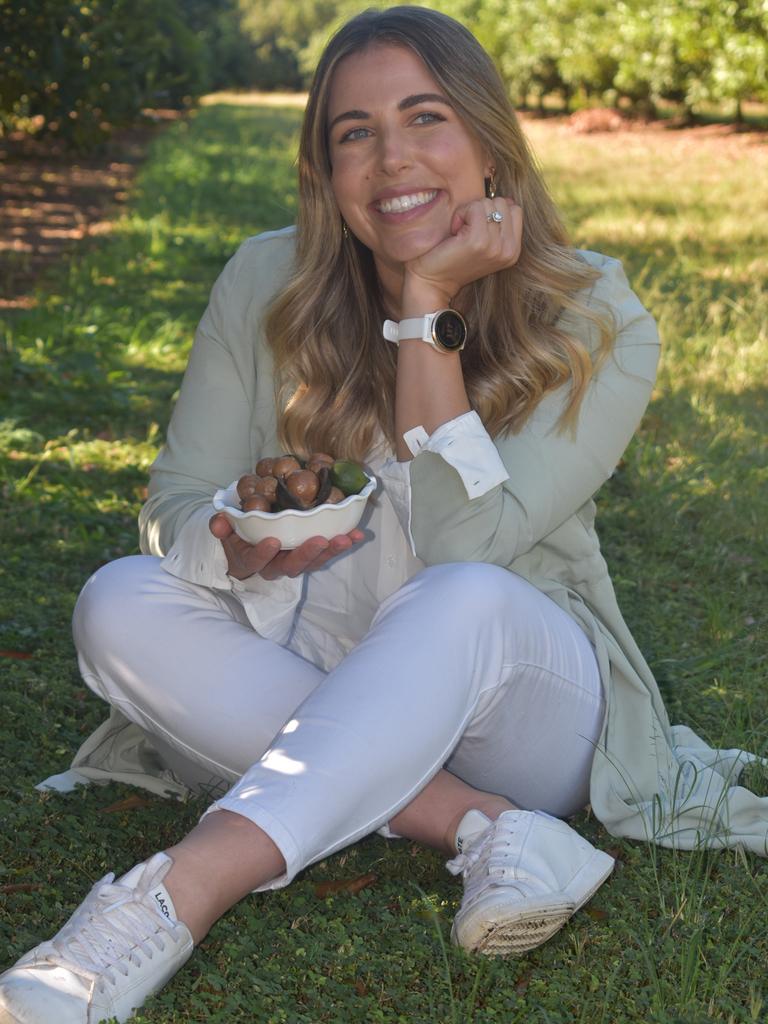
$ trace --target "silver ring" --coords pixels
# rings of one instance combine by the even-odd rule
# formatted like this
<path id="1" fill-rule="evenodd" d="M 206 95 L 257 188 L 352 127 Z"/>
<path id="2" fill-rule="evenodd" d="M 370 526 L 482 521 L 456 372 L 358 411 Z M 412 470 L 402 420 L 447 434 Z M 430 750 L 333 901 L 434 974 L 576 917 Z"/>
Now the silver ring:
<path id="1" fill-rule="evenodd" d="M 487 215 L 487 222 L 493 222 L 499 225 L 503 220 L 503 215 L 499 210 L 494 210 L 493 212 Z"/>

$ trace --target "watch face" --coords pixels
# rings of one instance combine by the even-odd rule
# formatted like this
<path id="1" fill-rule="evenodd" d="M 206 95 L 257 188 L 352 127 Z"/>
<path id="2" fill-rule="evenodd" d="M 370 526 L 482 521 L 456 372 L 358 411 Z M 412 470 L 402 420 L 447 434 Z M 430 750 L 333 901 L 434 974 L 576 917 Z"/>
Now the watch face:
<path id="1" fill-rule="evenodd" d="M 433 322 L 432 329 L 433 335 L 437 343 L 447 350 L 454 351 L 461 349 L 466 341 L 467 331 L 466 324 L 462 316 L 454 310 L 445 310 L 440 312 Z"/>

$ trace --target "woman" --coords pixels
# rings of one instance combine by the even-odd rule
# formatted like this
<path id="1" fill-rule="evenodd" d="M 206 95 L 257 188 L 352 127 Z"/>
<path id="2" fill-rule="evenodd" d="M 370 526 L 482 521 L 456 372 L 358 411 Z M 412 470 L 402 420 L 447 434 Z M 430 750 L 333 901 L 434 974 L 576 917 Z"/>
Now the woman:
<path id="1" fill-rule="evenodd" d="M 489 59 L 466 29 L 427 9 L 402 7 L 358 15 L 333 38 L 320 62 L 309 98 L 300 150 L 300 209 L 297 227 L 248 240 L 224 270 L 205 313 L 141 519 L 143 554 L 100 569 L 84 588 L 75 616 L 75 638 L 85 679 L 113 708 L 112 718 L 76 757 L 74 778 L 135 778 L 159 790 L 224 783 L 231 786 L 182 842 L 136 866 L 120 879 L 103 878 L 56 937 L 33 950 L 0 979 L 0 1022 L 91 1022 L 113 1015 L 122 1021 L 177 971 L 216 919 L 248 892 L 285 886 L 300 869 L 376 829 L 443 848 L 466 889 L 452 932 L 455 943 L 483 953 L 522 953 L 548 939 L 603 883 L 613 864 L 562 821 L 588 802 L 612 833 L 683 847 L 739 843 L 763 853 L 767 818 L 763 803 L 727 780 L 750 755 L 712 751 L 688 730 L 670 729 L 655 682 L 621 618 L 593 527 L 592 495 L 611 473 L 646 408 L 659 349 L 654 324 L 629 288 L 616 260 L 571 250 Z M 364 459 L 383 484 L 364 529 L 281 552 L 274 538 L 251 547 L 210 507 L 213 492 L 283 449 Z M 161 769 L 146 768 L 148 743 Z"/>

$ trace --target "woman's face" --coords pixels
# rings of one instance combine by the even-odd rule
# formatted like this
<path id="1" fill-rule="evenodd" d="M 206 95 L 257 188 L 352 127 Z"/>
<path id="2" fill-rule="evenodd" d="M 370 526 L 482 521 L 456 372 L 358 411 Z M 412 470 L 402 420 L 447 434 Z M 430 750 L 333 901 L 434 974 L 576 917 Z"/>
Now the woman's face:
<path id="1" fill-rule="evenodd" d="M 328 127 L 333 189 L 341 214 L 350 231 L 372 251 L 381 282 L 394 289 L 403 272 L 403 264 L 429 251 L 449 235 L 453 213 L 461 204 L 484 197 L 484 180 L 491 166 L 478 139 L 468 130 L 422 61 L 411 49 L 402 46 L 378 44 L 344 58 L 335 69 L 330 89 Z"/>

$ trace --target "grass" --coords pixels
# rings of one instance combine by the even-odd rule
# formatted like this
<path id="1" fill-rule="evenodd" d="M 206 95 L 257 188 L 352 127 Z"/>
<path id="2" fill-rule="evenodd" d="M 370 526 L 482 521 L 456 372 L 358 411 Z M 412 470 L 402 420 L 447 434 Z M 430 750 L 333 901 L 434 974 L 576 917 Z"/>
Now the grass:
<path id="1" fill-rule="evenodd" d="M 117 785 L 62 796 L 37 794 L 32 784 L 66 765 L 73 751 L 103 716 L 104 708 L 81 684 L 69 636 L 69 620 L 78 589 L 96 566 L 136 549 L 135 520 L 198 318 L 214 276 L 244 235 L 288 223 L 295 209 L 292 164 L 300 114 L 295 107 L 211 104 L 155 141 L 125 214 L 112 233 L 62 267 L 39 288 L 37 308 L 16 313 L 3 325 L 0 347 L 2 535 L 0 570 L 0 667 L 3 703 L 0 784 L 0 945 L 4 964 L 53 931 L 96 879 L 171 843 L 198 818 L 204 803 L 175 804 L 152 798 L 134 809 L 104 810 L 132 792 Z M 687 721 L 710 741 L 766 752 L 768 630 L 765 606 L 768 389 L 768 146 L 747 137 L 708 139 L 656 132 L 577 137 L 556 122 L 525 123 L 577 243 L 623 258 L 633 284 L 660 321 L 666 345 L 657 390 L 640 432 L 599 499 L 601 535 L 623 609 L 662 686 L 673 721 Z M 553 941 L 520 961 L 479 961 L 450 946 L 447 935 L 461 889 L 434 852 L 372 837 L 308 870 L 287 890 L 246 900 L 218 924 L 190 963 L 138 1018 L 146 1024 L 207 1021 L 306 1024 L 365 1022 L 664 1024 L 761 1021 L 768 1013 L 766 983 L 768 872 L 764 861 L 737 852 L 677 854 L 611 838 L 585 814 L 577 826 L 619 859 L 613 878 Z M 370 873 L 377 881 L 357 894 L 317 895 L 317 884 Z"/>

